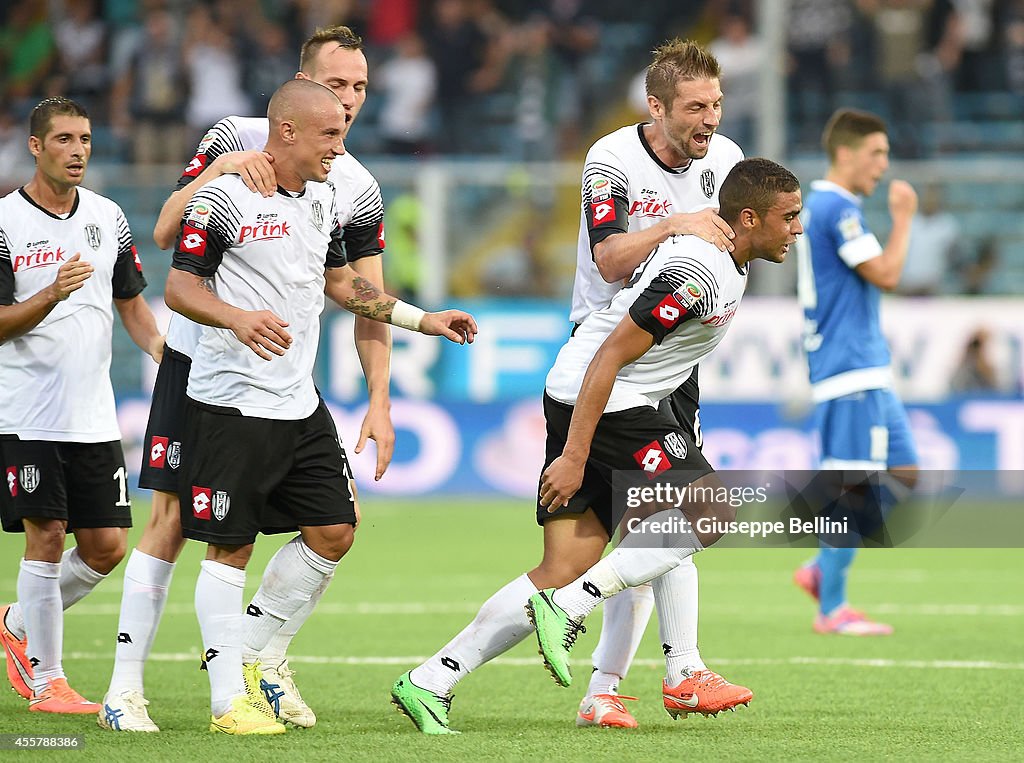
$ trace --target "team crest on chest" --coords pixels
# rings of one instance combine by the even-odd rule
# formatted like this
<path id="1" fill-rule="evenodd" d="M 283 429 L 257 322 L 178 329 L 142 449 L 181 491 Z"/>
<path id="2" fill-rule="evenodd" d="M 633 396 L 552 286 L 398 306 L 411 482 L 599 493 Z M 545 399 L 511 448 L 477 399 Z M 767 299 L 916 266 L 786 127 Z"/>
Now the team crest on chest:
<path id="1" fill-rule="evenodd" d="M 715 190 L 715 175 L 713 171 L 709 169 L 705 169 L 700 176 L 700 183 L 701 189 L 705 196 L 709 199 L 713 197 Z"/>
<path id="2" fill-rule="evenodd" d="M 86 236 L 87 242 L 93 250 L 99 250 L 101 243 L 101 232 L 99 226 L 91 223 L 84 226 L 84 231 Z"/>
<path id="3" fill-rule="evenodd" d="M 323 209 L 322 202 L 316 200 L 312 202 L 312 217 L 314 225 L 318 230 L 322 229 L 323 223 Z"/>

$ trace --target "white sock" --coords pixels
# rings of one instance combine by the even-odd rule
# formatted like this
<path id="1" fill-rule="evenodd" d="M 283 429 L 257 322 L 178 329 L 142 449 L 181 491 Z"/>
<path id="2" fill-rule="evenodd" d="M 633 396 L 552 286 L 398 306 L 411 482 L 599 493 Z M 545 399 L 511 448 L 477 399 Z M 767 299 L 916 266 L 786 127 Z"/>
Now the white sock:
<path id="1" fill-rule="evenodd" d="M 650 585 L 643 585 L 635 588 L 628 588 L 608 598 L 604 604 L 602 628 L 599 641 L 592 658 L 593 669 L 587 695 L 617 693 L 619 681 L 625 678 L 641 641 L 654 605 L 654 595 Z"/>
<path id="2" fill-rule="evenodd" d="M 278 550 L 267 565 L 260 586 L 250 603 L 246 608 L 243 662 L 248 663 L 256 661 L 273 636 L 278 633 L 282 625 L 308 604 L 313 595 L 327 577 L 333 573 L 338 563 L 318 555 L 305 544 L 299 535 Z"/>
<path id="3" fill-rule="evenodd" d="M 231 702 L 235 697 L 245 694 L 245 685 L 242 670 L 242 606 L 246 571 L 210 560 L 202 560 L 195 591 L 195 610 L 199 621 L 211 691 L 211 711 L 215 717 L 222 716 L 231 709 Z"/>
<path id="4" fill-rule="evenodd" d="M 63 610 L 67 609 L 93 590 L 96 585 L 107 577 L 89 567 L 81 558 L 76 546 L 64 551 L 60 565 L 59 585 Z M 20 639 L 25 638 L 25 624 L 20 604 L 16 602 L 10 608 L 7 618 L 7 626 L 14 636 Z"/>
<path id="5" fill-rule="evenodd" d="M 134 549 L 128 559 L 125 569 L 114 666 L 108 694 L 113 695 L 129 690 L 144 692 L 143 678 L 145 662 L 151 649 L 167 598 L 168 589 L 176 563 L 166 561 Z"/>
<path id="6" fill-rule="evenodd" d="M 49 679 L 65 677 L 62 666 L 63 618 L 59 580 L 61 564 L 41 561 L 22 559 L 16 586 L 27 636 L 27 655 L 33 662 L 33 689 L 37 694 L 45 689 Z"/>
<path id="7" fill-rule="evenodd" d="M 410 678 L 415 685 L 442 696 L 450 693 L 456 683 L 478 667 L 519 643 L 534 630 L 525 611 L 526 601 L 538 591 L 527 575 L 523 574 L 506 585 L 490 597 L 482 606 L 473 621 L 430 659 L 412 670 Z"/>
<path id="8" fill-rule="evenodd" d="M 641 538 L 632 546 L 627 542 L 635 536 L 629 536 L 601 561 L 610 565 L 626 586 L 633 587 L 650 581 L 676 567 L 684 560 L 703 549 L 702 543 L 692 533 L 684 537 L 678 536 L 666 539 L 673 544 L 665 547 L 643 547 L 638 544 L 644 542 Z"/>
<path id="9" fill-rule="evenodd" d="M 658 612 L 659 632 L 666 661 L 666 683 L 671 687 L 677 686 L 681 680 L 695 671 L 706 669 L 700 655 L 697 643 L 698 608 L 698 583 L 697 570 L 691 558 L 687 558 L 674 569 L 651 581 Z"/>
<path id="10" fill-rule="evenodd" d="M 582 620 L 605 599 L 623 590 L 626 586 L 621 578 L 607 561 L 607 557 L 598 562 L 576 580 L 554 591 L 552 598 L 571 618 Z"/>
<path id="11" fill-rule="evenodd" d="M 334 577 L 334 572 L 326 575 L 309 600 L 288 620 L 283 623 L 277 633 L 273 635 L 266 647 L 259 654 L 259 659 L 264 665 L 277 667 L 286 660 L 286 654 L 292 640 L 302 626 L 310 616 Z"/>
<path id="12" fill-rule="evenodd" d="M 60 581 L 61 594 L 63 610 L 67 609 L 90 593 L 107 575 L 98 572 L 87 565 L 81 558 L 76 545 L 62 554 Z"/>

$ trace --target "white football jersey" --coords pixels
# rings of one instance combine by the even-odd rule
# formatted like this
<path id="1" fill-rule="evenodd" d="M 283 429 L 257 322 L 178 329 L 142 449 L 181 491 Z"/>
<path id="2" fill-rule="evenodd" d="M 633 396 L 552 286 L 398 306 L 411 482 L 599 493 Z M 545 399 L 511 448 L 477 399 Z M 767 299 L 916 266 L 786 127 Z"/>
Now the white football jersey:
<path id="1" fill-rule="evenodd" d="M 718 205 L 718 190 L 732 167 L 744 158 L 741 150 L 730 138 L 714 133 L 705 158 L 693 160 L 684 168 L 671 168 L 660 161 L 643 136 L 643 123 L 622 128 L 599 139 L 588 152 L 583 170 L 581 222 L 570 320 L 580 324 L 593 312 L 607 306 L 622 284 L 605 282 L 593 259 L 593 247 L 612 234 L 645 230 L 671 214 L 692 212 Z"/>
<path id="2" fill-rule="evenodd" d="M 109 372 L 112 347 L 112 298 L 129 299 L 141 293 L 146 284 L 125 215 L 116 203 L 80 186 L 71 212 L 64 219 L 41 208 L 21 188 L 0 199 L 0 305 L 24 302 L 54 282 L 59 267 L 77 253 L 95 269 L 83 286 L 57 305 L 35 328 L 0 345 L 0 434 L 17 434 L 21 439 L 89 443 L 121 440 Z"/>
<path id="3" fill-rule="evenodd" d="M 630 319 L 653 336 L 655 344 L 641 358 L 620 369 L 604 412 L 608 413 L 646 405 L 655 407 L 686 380 L 695 366 L 714 349 L 724 336 L 745 290 L 748 267 L 740 269 L 729 254 L 695 236 L 675 236 L 662 243 L 634 273 L 628 285 L 619 291 L 608 306 L 591 314 L 561 349 L 546 379 L 546 391 L 554 400 L 575 405 L 587 368 L 604 341 L 622 320 Z"/>
<path id="4" fill-rule="evenodd" d="M 249 190 L 237 175 L 222 175 L 198 191 L 190 201 L 175 248 L 173 267 L 209 279 L 212 290 L 225 302 L 245 310 L 269 310 L 286 322 L 293 343 L 284 354 L 265 362 L 226 329 L 203 326 L 193 357 L 187 391 L 189 397 L 202 403 L 237 409 L 242 415 L 270 419 L 297 420 L 310 416 L 320 402 L 311 377 L 320 335 L 319 317 L 324 305 L 325 267 L 343 267 L 345 258 L 334 202 L 336 196 L 330 183 L 309 183 L 298 197 L 280 189 L 269 199 Z"/>
<path id="5" fill-rule="evenodd" d="M 382 254 L 384 247 L 383 201 L 377 180 L 351 154 L 347 153 L 334 159 L 328 179 L 334 185 L 339 224 L 342 228 L 346 259 L 350 263 L 362 257 Z M 198 145 L 196 154 L 185 168 L 175 190 L 183 188 L 193 181 L 211 162 L 223 153 L 250 150 L 262 150 L 266 144 L 269 132 L 269 119 L 231 116 L 223 119 L 211 128 Z M 198 340 L 201 328 L 182 316 L 174 313 L 167 331 L 167 344 L 176 350 L 191 357 Z"/>

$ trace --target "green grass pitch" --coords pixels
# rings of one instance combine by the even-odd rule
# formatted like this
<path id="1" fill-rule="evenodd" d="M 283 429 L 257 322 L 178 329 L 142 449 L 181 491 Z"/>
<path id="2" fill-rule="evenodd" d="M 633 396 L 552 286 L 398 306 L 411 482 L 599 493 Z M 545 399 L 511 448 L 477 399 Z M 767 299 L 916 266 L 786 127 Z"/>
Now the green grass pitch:
<path id="1" fill-rule="evenodd" d="M 896 625 L 896 635 L 886 639 L 823 637 L 811 632 L 812 602 L 790 583 L 791 572 L 809 553 L 799 550 L 711 550 L 700 555 L 701 648 L 708 665 L 756 692 L 750 707 L 709 720 L 698 716 L 673 723 L 660 706 L 661 652 L 653 622 L 622 690 L 641 699 L 631 705 L 641 726 L 635 731 L 575 729 L 574 720 L 601 618 L 596 612 L 574 652 L 576 683 L 572 689 L 556 688 L 542 666 L 532 638 L 458 686 L 451 718 L 461 737 L 425 738 L 389 706 L 389 687 L 396 677 L 462 629 L 489 594 L 539 560 L 540 536 L 527 501 L 401 500 L 367 498 L 357 541 L 316 613 L 292 644 L 292 662 L 301 690 L 320 718 L 316 727 L 273 738 L 227 738 L 209 734 L 207 674 L 199 671 L 199 630 L 192 608 L 193 586 L 203 548 L 190 543 L 179 564 L 146 679 L 151 714 L 163 731 L 155 735 L 112 734 L 96 728 L 94 717 L 36 716 L 14 692 L 0 692 L 0 734 L 84 734 L 84 751 L 0 753 L 30 760 L 383 760 L 835 760 L 1020 760 L 1023 718 L 1020 688 L 1024 683 L 1024 557 L 1019 550 L 893 550 L 862 552 L 850 577 L 851 602 Z M 65 668 L 75 687 L 90 698 L 100 699 L 110 676 L 121 585 L 121 568 L 65 617 Z M 13 598 L 22 537 L 0 536 L 0 599 Z M 256 588 L 264 563 L 286 537 L 261 538 L 250 570 L 248 595 Z M 137 499 L 135 539 L 145 519 L 146 503 Z"/>

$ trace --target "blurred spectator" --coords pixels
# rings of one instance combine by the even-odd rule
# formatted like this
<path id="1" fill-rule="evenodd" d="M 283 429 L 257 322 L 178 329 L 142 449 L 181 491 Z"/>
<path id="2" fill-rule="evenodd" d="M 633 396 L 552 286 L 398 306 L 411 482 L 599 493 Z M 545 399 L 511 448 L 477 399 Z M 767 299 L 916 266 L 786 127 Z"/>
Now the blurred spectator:
<path id="1" fill-rule="evenodd" d="M 135 38 L 135 46 L 121 75 L 115 83 L 112 95 L 111 114 L 116 133 L 131 146 L 131 159 L 137 163 L 179 163 L 192 144 L 185 133 L 183 115 L 187 97 L 185 64 L 174 16 L 167 9 L 155 8 L 145 14 L 142 34 Z"/>
<path id="2" fill-rule="evenodd" d="M 234 41 L 226 25 L 230 21 L 220 16 L 214 16 L 213 11 L 203 4 L 191 7 L 186 22 L 184 51 L 188 80 L 188 101 L 186 107 L 186 122 L 190 130 L 187 142 L 190 146 L 197 144 L 207 129 L 222 118 L 229 115 L 251 115 L 251 107 L 242 85 L 242 67 Z"/>
<path id="3" fill-rule="evenodd" d="M 366 37 L 368 44 L 381 47 L 395 45 L 408 36 L 416 33 L 416 23 L 420 3 L 416 0 L 375 0 L 369 4 Z"/>
<path id="4" fill-rule="evenodd" d="M 996 0 L 951 0 L 958 18 L 961 30 L 962 52 L 957 73 L 957 89 L 962 92 L 984 92 L 1000 88 L 1002 84 L 1001 73 L 998 64 L 998 54 L 996 50 Z"/>
<path id="5" fill-rule="evenodd" d="M 0 70 L 4 71 L 3 87 L 0 93 L 0 101 L 14 108 L 16 118 L 24 117 L 45 92 L 44 84 L 52 69 L 55 58 L 55 48 L 53 36 L 47 23 L 45 0 L 15 0 L 6 12 L 6 23 L 0 30 Z"/>
<path id="6" fill-rule="evenodd" d="M 600 28 L 584 0 L 548 0 L 546 14 L 554 32 L 550 36 L 549 41 L 558 62 L 553 74 L 557 79 L 557 91 L 553 97 L 558 111 L 557 116 L 559 144 L 557 148 L 561 151 L 571 150 L 581 144 L 580 126 L 592 124 L 594 85 L 589 76 L 588 63 L 600 40 Z"/>
<path id="7" fill-rule="evenodd" d="M 246 46 L 245 86 L 250 100 L 253 115 L 265 115 L 271 96 L 282 84 L 293 77 L 298 69 L 298 58 L 284 26 L 264 21 L 255 25 L 255 30 Z"/>
<path id="8" fill-rule="evenodd" d="M 836 70 L 845 67 L 850 59 L 850 35 L 853 18 L 849 0 L 791 0 L 788 15 L 788 91 L 791 113 L 792 134 L 798 145 L 818 148 L 820 128 L 834 108 L 833 99 L 837 83 Z"/>
<path id="9" fill-rule="evenodd" d="M 32 177 L 33 168 L 31 156 L 26 149 L 28 140 L 27 121 L 15 117 L 11 110 L 0 105 L 0 196 L 5 195 Z"/>
<path id="10" fill-rule="evenodd" d="M 56 19 L 53 25 L 57 54 L 58 81 L 53 85 L 55 90 L 86 105 L 95 121 L 106 121 L 108 73 L 107 69 L 108 51 L 107 27 L 99 15 L 98 0 L 51 0 L 51 17 Z"/>
<path id="11" fill-rule="evenodd" d="M 990 236 L 981 242 L 973 259 L 958 263 L 957 271 L 962 288 L 962 293 L 966 295 L 981 295 L 991 293 L 991 285 L 992 275 L 999 264 L 998 240 L 994 236 Z"/>
<path id="12" fill-rule="evenodd" d="M 525 161 L 549 161 L 555 158 L 559 148 L 556 136 L 561 134 L 560 118 L 565 115 L 561 109 L 560 96 L 562 83 L 560 65 L 552 43 L 557 31 L 547 18 L 539 14 L 535 14 L 517 29 L 513 44 L 515 51 L 510 59 L 508 67 L 516 97 L 515 114 L 517 145 L 516 158 Z"/>
<path id="13" fill-rule="evenodd" d="M 950 382 L 951 391 L 960 394 L 1006 392 L 1013 391 L 1014 383 L 1001 372 L 999 365 L 996 361 L 994 344 L 991 332 L 987 329 L 981 328 L 974 332 L 968 341 L 959 365 Z"/>
<path id="14" fill-rule="evenodd" d="M 1024 95 L 1024 0 L 1014 0 L 1009 7 L 1007 14 L 1007 21 L 1004 33 L 1006 77 L 1010 91 L 1019 96 Z"/>
<path id="15" fill-rule="evenodd" d="M 907 257 L 897 291 L 905 296 L 935 296 L 942 291 L 943 281 L 948 279 L 951 264 L 955 261 L 960 240 L 960 227 L 955 217 L 944 209 L 942 189 L 938 184 L 930 184 L 923 190 L 920 207 L 912 222 Z M 958 290 L 959 285 L 950 284 L 952 292 Z"/>
<path id="16" fill-rule="evenodd" d="M 422 153 L 429 149 L 431 128 L 432 109 L 437 89 L 437 73 L 433 61 L 427 56 L 423 40 L 416 33 L 409 33 L 399 40 L 395 48 L 395 56 L 379 67 L 374 80 L 383 93 L 383 104 L 379 120 L 380 132 L 385 141 L 385 148 L 388 153 L 407 155 Z"/>
<path id="17" fill-rule="evenodd" d="M 754 125 L 758 107 L 759 76 L 764 64 L 764 55 L 760 40 L 752 35 L 748 19 L 738 14 L 730 14 L 723 17 L 720 27 L 720 34 L 708 47 L 718 60 L 722 71 L 721 88 L 729 96 L 724 102 L 719 131 L 737 142 L 740 147 L 750 152 L 754 137 Z"/>
<path id="18" fill-rule="evenodd" d="M 437 72 L 438 102 L 441 134 L 445 135 L 445 150 L 449 153 L 474 153 L 481 149 L 479 122 L 486 117 L 480 97 L 494 90 L 500 76 L 500 42 L 488 35 L 477 21 L 478 16 L 472 16 L 467 0 L 437 0 L 427 35 L 427 46 Z"/>

